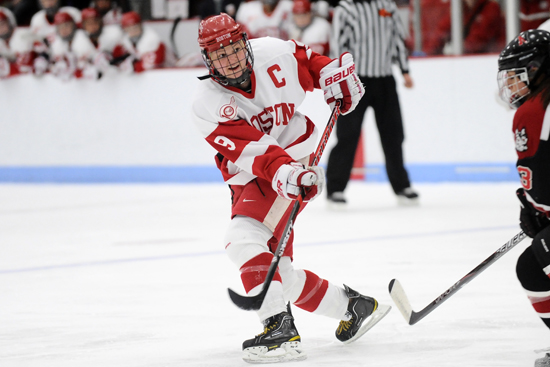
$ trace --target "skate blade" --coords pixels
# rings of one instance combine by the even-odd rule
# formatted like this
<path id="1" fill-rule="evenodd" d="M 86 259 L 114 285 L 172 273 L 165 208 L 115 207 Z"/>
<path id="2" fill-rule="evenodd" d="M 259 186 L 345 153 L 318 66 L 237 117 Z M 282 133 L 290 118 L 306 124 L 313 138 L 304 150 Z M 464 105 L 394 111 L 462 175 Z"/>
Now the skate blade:
<path id="1" fill-rule="evenodd" d="M 419 197 L 410 199 L 405 197 L 399 196 L 397 198 L 398 205 L 403 207 L 407 207 L 418 206 L 420 205 Z"/>
<path id="2" fill-rule="evenodd" d="M 307 354 L 302 350 L 301 342 L 296 341 L 294 342 L 288 342 L 284 343 L 278 348 L 271 350 L 264 346 L 246 348 L 242 354 L 243 361 L 253 364 L 282 363 L 280 362 L 299 361 L 307 359 Z"/>
<path id="3" fill-rule="evenodd" d="M 391 310 L 391 306 L 387 305 L 379 304 L 377 309 L 373 314 L 369 316 L 369 318 L 367 322 L 363 324 L 356 334 L 352 338 L 342 343 L 347 344 L 355 341 L 363 335 L 385 317 Z"/>

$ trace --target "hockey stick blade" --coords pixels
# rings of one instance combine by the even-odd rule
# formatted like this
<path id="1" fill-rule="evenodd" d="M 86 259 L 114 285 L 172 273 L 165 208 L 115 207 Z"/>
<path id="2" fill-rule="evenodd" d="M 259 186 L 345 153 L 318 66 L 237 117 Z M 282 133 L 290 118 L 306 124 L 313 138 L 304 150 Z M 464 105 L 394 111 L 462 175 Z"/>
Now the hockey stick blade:
<path id="1" fill-rule="evenodd" d="M 401 284 L 397 279 L 392 279 L 389 284 L 389 292 L 391 297 L 399 310 L 407 322 L 412 326 L 411 319 L 415 313 L 413 310 Z"/>
<path id="2" fill-rule="evenodd" d="M 501 257 L 523 240 L 528 235 L 521 231 L 517 234 L 481 263 L 462 278 L 455 283 L 432 302 L 421 310 L 417 312 L 413 310 L 401 284 L 396 279 L 392 279 L 389 284 L 389 292 L 396 305 L 409 325 L 414 325 L 426 316 L 432 312 L 464 286 L 476 277 Z"/>
<path id="3" fill-rule="evenodd" d="M 232 289 L 228 288 L 228 292 L 231 299 L 235 305 L 244 310 L 250 311 L 259 310 L 261 306 L 266 295 L 267 291 L 262 290 L 262 291 L 259 295 L 248 297 L 250 296 L 242 296 L 233 291 Z"/>

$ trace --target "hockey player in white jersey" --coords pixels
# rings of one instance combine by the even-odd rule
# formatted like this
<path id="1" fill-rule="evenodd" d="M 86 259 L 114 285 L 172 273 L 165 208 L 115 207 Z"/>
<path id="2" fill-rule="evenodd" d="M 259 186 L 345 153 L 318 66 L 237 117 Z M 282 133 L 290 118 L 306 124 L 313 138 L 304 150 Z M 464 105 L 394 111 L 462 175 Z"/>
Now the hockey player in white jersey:
<path id="1" fill-rule="evenodd" d="M 138 73 L 148 70 L 157 68 L 174 66 L 176 61 L 175 55 L 161 40 L 159 36 L 154 29 L 143 25 L 140 15 L 136 11 L 131 11 L 123 14 L 121 21 L 121 26 L 124 32 L 122 43 L 122 50 L 117 50 L 114 55 L 120 57 L 127 56 L 119 65 L 121 71 L 131 73 L 133 72 Z"/>
<path id="2" fill-rule="evenodd" d="M 45 72 L 47 68 L 47 62 L 44 58 L 39 58 L 33 48 L 34 44 L 34 37 L 28 28 L 18 27 L 16 21 L 14 14 L 8 9 L 4 7 L 0 7 L 0 79 L 14 76 L 22 74 L 32 73 L 41 74 Z"/>
<path id="3" fill-rule="evenodd" d="M 289 33 L 289 37 L 307 45 L 314 51 L 320 54 L 328 56 L 329 54 L 329 46 L 331 31 L 331 24 L 325 19 L 315 15 L 312 10 L 312 3 L 308 0 L 294 0 L 294 3 L 292 11 L 293 15 L 292 17 L 293 21 L 290 26 Z"/>
<path id="4" fill-rule="evenodd" d="M 245 27 L 250 39 L 269 36 L 285 40 L 289 40 L 288 32 L 291 21 L 293 1 L 288 0 L 254 0 L 256 1 L 245 2 L 240 5 L 236 15 L 236 21 Z"/>
<path id="5" fill-rule="evenodd" d="M 347 52 L 334 60 L 316 53 L 306 46 L 295 41 L 285 41 L 270 37 L 248 40 L 242 26 L 225 14 L 204 19 L 200 24 L 198 41 L 209 72 L 197 90 L 192 109 L 195 122 L 208 143 L 217 150 L 216 162 L 231 192 L 232 206 L 231 221 L 225 237 L 225 250 L 232 262 L 240 269 L 242 283 L 249 296 L 260 292 L 275 249 L 290 215 L 292 204 L 302 188 L 307 191 L 304 202 L 312 201 L 320 194 L 324 179 L 323 168 L 309 166 L 317 141 L 317 129 L 310 119 L 297 110 L 307 93 L 324 85 L 325 101 L 332 106 L 339 99 L 343 115 L 351 112 L 365 92 L 354 71 L 353 57 Z M 308 270 L 296 269 L 292 265 L 293 247 L 292 233 L 258 315 L 264 326 L 263 333 L 243 342 L 243 360 L 252 363 L 267 363 L 306 359 L 290 308 L 291 304 L 312 313 L 340 320 L 335 336 L 344 343 L 355 341 L 389 312 L 390 307 L 378 303 L 376 299 L 362 295 L 347 286 L 338 287 Z M 321 83 L 323 75 L 339 75 L 334 83 Z"/>
<path id="6" fill-rule="evenodd" d="M 114 0 L 93 0 L 90 6 L 96 8 L 102 16 L 103 24 L 106 25 L 119 25 L 122 18 L 123 11 Z"/>
<path id="7" fill-rule="evenodd" d="M 39 41 L 44 43 L 46 47 L 49 47 L 53 42 L 56 36 L 56 27 L 54 23 L 54 19 L 55 15 L 59 10 L 70 14 L 73 19 L 79 24 L 81 20 L 80 16 L 80 12 L 77 8 L 66 6 L 68 7 L 60 7 L 60 0 L 39 0 L 42 9 L 32 16 L 30 24 L 30 29 L 36 36 Z"/>

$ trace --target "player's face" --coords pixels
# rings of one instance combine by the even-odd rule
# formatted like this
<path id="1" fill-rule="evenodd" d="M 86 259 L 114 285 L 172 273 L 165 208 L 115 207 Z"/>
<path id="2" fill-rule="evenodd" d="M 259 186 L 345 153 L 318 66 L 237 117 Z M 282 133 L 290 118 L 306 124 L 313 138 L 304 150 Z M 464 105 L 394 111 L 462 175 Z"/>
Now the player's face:
<path id="1" fill-rule="evenodd" d="M 295 25 L 299 28 L 304 28 L 308 26 L 311 23 L 312 19 L 312 13 L 308 12 L 309 13 L 294 14 L 293 17 Z"/>
<path id="2" fill-rule="evenodd" d="M 142 31 L 141 25 L 137 24 L 136 24 L 124 28 L 124 32 L 132 39 L 140 36 Z"/>
<path id="3" fill-rule="evenodd" d="M 58 0 L 40 0 L 40 5 L 41 3 L 42 8 L 46 9 L 51 8 L 56 6 L 58 2 Z"/>
<path id="4" fill-rule="evenodd" d="M 525 68 L 521 68 L 519 69 L 499 71 L 497 78 L 499 86 L 499 92 L 500 98 L 512 108 L 516 108 L 520 106 L 530 92 L 528 84 L 528 76 Z"/>
<path id="5" fill-rule="evenodd" d="M 85 20 L 82 25 L 84 30 L 88 33 L 88 34 L 93 35 L 97 34 L 100 30 L 101 26 L 101 19 L 97 18 L 92 18 Z"/>
<path id="6" fill-rule="evenodd" d="M 96 8 L 101 12 L 106 12 L 111 9 L 111 0 L 96 0 L 95 3 Z"/>
<path id="7" fill-rule="evenodd" d="M 507 71 L 506 86 L 513 96 L 521 97 L 526 95 L 529 91 L 526 83 L 522 81 L 519 75 L 516 75 L 516 71 Z"/>
<path id="8" fill-rule="evenodd" d="M 241 76 L 247 68 L 247 57 L 244 41 L 241 40 L 236 43 L 222 48 L 209 54 L 210 58 L 212 61 L 213 65 L 220 74 L 230 79 L 235 79 Z"/>
<path id="9" fill-rule="evenodd" d="M 5 39 L 5 38 L 9 38 L 9 35 L 11 31 L 11 29 L 10 25 L 8 21 L 0 21 L 0 38 Z"/>
<path id="10" fill-rule="evenodd" d="M 57 26 L 57 31 L 59 36 L 64 39 L 68 38 L 73 31 L 74 27 L 74 24 L 71 22 L 65 22 L 58 25 Z"/>

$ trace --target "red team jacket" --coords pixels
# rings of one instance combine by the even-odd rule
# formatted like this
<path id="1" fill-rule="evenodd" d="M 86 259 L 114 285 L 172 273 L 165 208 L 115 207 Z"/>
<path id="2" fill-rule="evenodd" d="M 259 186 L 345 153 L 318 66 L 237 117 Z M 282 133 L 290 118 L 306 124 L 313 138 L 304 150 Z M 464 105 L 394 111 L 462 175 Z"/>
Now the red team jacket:
<path id="1" fill-rule="evenodd" d="M 541 99 L 539 97 L 529 99 L 520 106 L 516 112 L 513 123 L 513 131 L 515 139 L 516 150 L 518 158 L 516 166 L 528 201 L 538 210 L 550 215 L 550 125 L 550 113 L 547 117 L 548 109 L 543 106 Z"/>
<path id="2" fill-rule="evenodd" d="M 464 54 L 478 53 L 500 52 L 505 44 L 505 24 L 499 4 L 493 0 L 477 0 L 472 8 L 463 5 L 464 45 Z M 434 31 L 435 35 L 427 40 L 423 48 L 428 55 L 432 55 L 441 54 L 445 43 L 450 40 L 451 18 L 449 12 L 438 24 Z"/>

